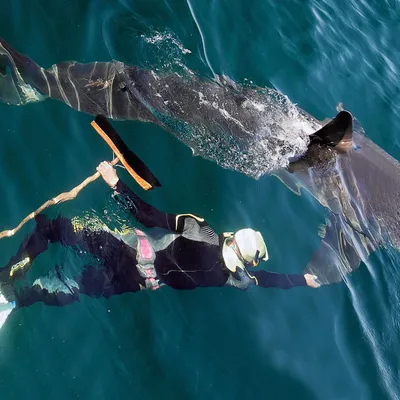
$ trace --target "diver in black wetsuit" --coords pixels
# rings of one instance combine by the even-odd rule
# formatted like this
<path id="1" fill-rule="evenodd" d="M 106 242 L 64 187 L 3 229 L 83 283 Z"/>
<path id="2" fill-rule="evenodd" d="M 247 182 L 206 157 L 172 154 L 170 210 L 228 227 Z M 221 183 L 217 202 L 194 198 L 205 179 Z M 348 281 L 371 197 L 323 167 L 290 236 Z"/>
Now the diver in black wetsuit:
<path id="1" fill-rule="evenodd" d="M 268 260 L 268 255 L 266 245 L 260 233 L 250 229 L 242 229 L 235 233 L 216 234 L 213 230 L 203 219 L 191 214 L 166 214 L 143 201 L 126 186 L 118 177 L 114 168 L 108 162 L 102 162 L 97 169 L 120 201 L 139 222 L 148 228 L 161 227 L 166 233 L 155 241 L 138 229 L 133 229 L 134 244 L 106 230 L 77 229 L 71 220 L 60 217 L 54 220 L 49 220 L 42 214 L 36 218 L 37 226 L 31 235 L 24 240 L 15 256 L 11 258 L 7 266 L 0 269 L 0 303 L 13 302 L 18 307 L 28 306 L 39 301 L 49 305 L 65 305 L 77 300 L 80 294 L 97 297 L 138 291 L 142 289 L 156 289 L 163 284 L 178 289 L 193 289 L 198 287 L 230 285 L 242 289 L 246 289 L 254 285 L 286 289 L 297 286 L 319 287 L 313 275 L 278 274 L 260 270 L 250 272 L 248 268 L 256 266 L 260 260 Z M 59 267 L 48 276 L 36 280 L 32 286 L 26 286 L 18 290 L 14 289 L 13 280 L 24 273 L 38 255 L 47 249 L 49 243 L 57 242 L 69 247 L 73 246 L 102 260 L 102 267 L 85 266 L 81 274 L 73 279 L 67 278 Z"/>

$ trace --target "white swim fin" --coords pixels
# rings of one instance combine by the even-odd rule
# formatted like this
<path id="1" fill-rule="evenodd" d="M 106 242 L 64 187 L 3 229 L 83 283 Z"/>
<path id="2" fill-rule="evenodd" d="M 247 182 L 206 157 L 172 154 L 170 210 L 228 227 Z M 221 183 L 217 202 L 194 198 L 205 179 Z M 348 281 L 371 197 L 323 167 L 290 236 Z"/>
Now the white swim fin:
<path id="1" fill-rule="evenodd" d="M 0 330 L 6 321 L 9 315 L 15 307 L 15 303 L 14 301 L 10 302 L 7 301 L 0 291 Z"/>

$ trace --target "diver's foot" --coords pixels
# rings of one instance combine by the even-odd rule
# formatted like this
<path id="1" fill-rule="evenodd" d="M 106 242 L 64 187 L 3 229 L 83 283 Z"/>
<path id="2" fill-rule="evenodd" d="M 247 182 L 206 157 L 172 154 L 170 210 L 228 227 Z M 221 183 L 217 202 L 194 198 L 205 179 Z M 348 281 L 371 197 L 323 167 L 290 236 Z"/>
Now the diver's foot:
<path id="1" fill-rule="evenodd" d="M 11 267 L 10 272 L 10 277 L 16 276 L 15 275 L 16 273 L 20 273 L 24 272 L 26 268 L 30 263 L 30 259 L 29 257 L 25 257 L 24 259 L 18 262 Z"/>

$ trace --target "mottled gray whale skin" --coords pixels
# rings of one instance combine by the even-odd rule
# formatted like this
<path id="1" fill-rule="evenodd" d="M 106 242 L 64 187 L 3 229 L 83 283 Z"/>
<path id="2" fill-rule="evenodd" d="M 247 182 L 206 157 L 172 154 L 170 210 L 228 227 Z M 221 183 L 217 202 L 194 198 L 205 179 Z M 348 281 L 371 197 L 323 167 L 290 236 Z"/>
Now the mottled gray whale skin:
<path id="1" fill-rule="evenodd" d="M 268 160 L 266 154 L 273 154 L 277 148 L 280 156 L 300 156 L 285 169 L 278 170 L 275 174 L 295 193 L 300 194 L 300 188 L 307 190 L 330 212 L 330 217 L 322 233 L 321 247 L 314 253 L 305 271 L 317 274 L 321 283 L 327 284 L 340 281 L 344 276 L 358 267 L 361 261 L 366 261 L 371 252 L 388 242 L 400 251 L 400 164 L 366 137 L 358 125 L 354 123 L 351 114 L 343 112 L 319 131 L 307 138 L 303 152 L 301 147 L 286 146 L 284 141 L 279 142 L 280 122 L 276 117 L 294 112 L 282 98 L 278 98 L 279 113 L 273 100 L 274 93 L 240 86 L 224 78 L 219 81 L 203 79 L 191 74 L 185 77 L 175 73 L 163 74 L 126 65 L 117 61 L 82 64 L 75 62 L 63 62 L 45 70 L 0 39 L 0 101 L 12 104 L 24 104 L 49 98 L 55 98 L 80 111 L 91 114 L 102 114 L 114 119 L 128 119 L 155 123 L 169 131 L 203 157 L 216 161 L 221 165 L 257 178 L 267 170 Z M 322 124 L 302 110 L 298 109 L 297 119 L 302 119 L 317 130 Z M 267 147 L 259 145 L 262 138 L 259 133 L 267 124 L 276 134 L 267 138 Z M 268 145 L 273 151 L 268 153 Z"/>
<path id="2" fill-rule="evenodd" d="M 74 61 L 59 63 L 46 70 L 39 66 L 28 57 L 19 53 L 0 38 L 0 102 L 19 105 L 51 98 L 59 100 L 73 108 L 89 114 L 102 114 L 110 118 L 120 120 L 135 120 L 154 123 L 164 128 L 192 149 L 194 153 L 230 169 L 234 169 L 256 178 L 278 166 L 295 154 L 306 151 L 309 135 L 318 128 L 313 119 L 295 107 L 286 97 L 271 89 L 241 86 L 224 77 L 213 79 L 200 78 L 192 72 L 159 72 L 127 65 L 117 61 L 82 64 Z M 299 140 L 301 131 L 291 145 L 285 145 L 285 130 L 279 120 L 288 120 L 288 114 L 297 112 L 295 120 L 303 120 L 309 132 L 302 132 L 302 140 Z"/>

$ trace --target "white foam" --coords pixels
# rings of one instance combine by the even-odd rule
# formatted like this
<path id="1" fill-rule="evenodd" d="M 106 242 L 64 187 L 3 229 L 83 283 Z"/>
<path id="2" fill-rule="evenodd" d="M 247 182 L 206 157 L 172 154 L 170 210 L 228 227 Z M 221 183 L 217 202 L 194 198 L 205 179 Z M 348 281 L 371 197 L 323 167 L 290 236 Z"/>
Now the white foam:
<path id="1" fill-rule="evenodd" d="M 158 81 L 160 79 L 158 75 L 152 70 L 151 69 L 151 73 L 155 80 Z"/>
<path id="2" fill-rule="evenodd" d="M 220 108 L 216 106 L 216 103 L 213 103 L 213 107 L 218 108 L 219 112 L 227 119 L 232 121 L 238 125 L 243 131 L 250 135 L 252 135 L 252 133 L 246 130 L 242 123 L 238 120 L 230 115 L 225 109 Z"/>
<path id="3" fill-rule="evenodd" d="M 202 92 L 198 92 L 199 98 L 199 104 L 202 105 L 210 106 L 212 104 L 209 101 L 205 100 L 205 97 L 203 93 Z"/>
<path id="4" fill-rule="evenodd" d="M 171 33 L 167 33 L 155 32 L 152 36 L 148 37 L 143 34 L 141 36 L 146 43 L 152 44 L 156 44 L 164 41 L 168 41 L 175 45 L 181 52 L 183 54 L 192 54 L 191 50 L 188 49 L 183 46 Z"/>
<path id="5" fill-rule="evenodd" d="M 262 104 L 254 102 L 251 102 L 252 106 L 257 110 L 261 112 L 265 110 L 265 106 Z"/>
<path id="6" fill-rule="evenodd" d="M 236 137 L 230 132 L 222 132 L 217 136 L 215 132 L 208 132 L 207 128 L 199 126 L 193 128 L 189 146 L 198 154 L 204 157 L 215 161 L 225 168 L 237 170 L 247 175 L 258 178 L 262 175 L 287 166 L 292 158 L 305 152 L 309 142 L 309 135 L 319 129 L 320 125 L 300 111 L 287 97 L 276 91 L 268 88 L 257 89 L 245 91 L 247 99 L 240 105 L 247 111 L 241 116 L 238 109 L 238 115 L 234 115 L 223 107 L 224 103 L 219 100 L 217 92 L 205 95 L 203 91 L 196 91 L 199 101 L 199 106 L 205 106 L 217 110 L 227 120 L 236 124 L 242 134 L 243 138 Z M 246 118 L 254 121 L 248 126 Z"/>

